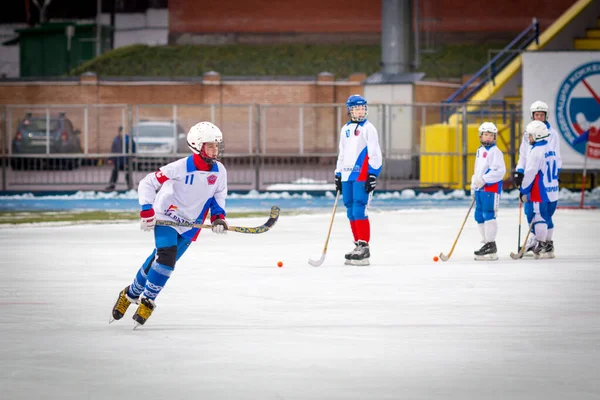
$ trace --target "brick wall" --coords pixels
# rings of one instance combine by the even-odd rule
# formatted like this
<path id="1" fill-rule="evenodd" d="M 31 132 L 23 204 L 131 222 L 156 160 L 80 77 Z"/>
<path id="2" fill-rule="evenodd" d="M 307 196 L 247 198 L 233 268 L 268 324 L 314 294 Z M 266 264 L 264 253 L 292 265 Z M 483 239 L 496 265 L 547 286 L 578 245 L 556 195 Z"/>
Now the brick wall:
<path id="1" fill-rule="evenodd" d="M 260 0 L 232 0 L 225 2 L 202 2 L 201 7 L 196 0 L 169 0 L 169 28 L 171 33 L 201 33 L 205 34 L 224 33 L 348 33 L 352 32 L 373 33 L 381 32 L 381 0 L 368 1 L 362 0 L 303 0 L 302 2 L 287 0 L 275 2 Z M 422 23 L 421 30 L 432 32 L 519 32 L 531 23 L 532 17 L 537 17 L 544 29 L 573 4 L 574 0 L 508 0 L 500 2 L 494 1 L 452 0 L 419 0 L 420 16 Z"/>
<path id="2" fill-rule="evenodd" d="M 310 82 L 221 82 L 218 76 L 205 76 L 204 82 L 115 82 L 83 76 L 80 81 L 64 82 L 0 82 L 0 106 L 8 104 L 11 115 L 12 125 L 7 128 L 10 138 L 15 133 L 18 122 L 26 112 L 45 113 L 45 109 L 30 107 L 37 105 L 61 105 L 50 109 L 51 113 L 65 112 L 77 128 L 83 131 L 86 111 L 88 123 L 88 139 L 87 148 L 90 153 L 107 153 L 118 128 L 125 121 L 126 128 L 130 110 L 132 119 L 171 120 L 174 112 L 173 104 L 177 104 L 176 110 L 177 120 L 186 131 L 199 120 L 213 120 L 225 132 L 227 152 L 244 154 L 257 149 L 271 153 L 297 153 L 302 146 L 305 153 L 319 153 L 336 152 L 336 137 L 339 129 L 338 116 L 344 121 L 346 113 L 343 105 L 350 94 L 363 94 L 362 82 L 365 74 L 357 74 L 344 81 L 338 81 L 331 74 L 323 73 Z M 452 89 L 444 86 L 421 84 L 415 88 L 417 102 L 438 102 L 447 97 Z M 257 142 L 256 137 L 259 118 L 263 140 Z M 304 115 L 300 122 L 300 107 Z"/>
<path id="3" fill-rule="evenodd" d="M 379 1 L 351 0 L 340 1 L 336 0 L 309 0 L 297 1 L 283 0 L 275 2 L 262 0 L 232 0 L 224 2 L 211 1 L 205 2 L 200 6 L 197 0 L 169 0 L 169 26 L 170 32 L 220 33 L 227 32 L 373 32 L 378 30 L 381 8 Z"/>

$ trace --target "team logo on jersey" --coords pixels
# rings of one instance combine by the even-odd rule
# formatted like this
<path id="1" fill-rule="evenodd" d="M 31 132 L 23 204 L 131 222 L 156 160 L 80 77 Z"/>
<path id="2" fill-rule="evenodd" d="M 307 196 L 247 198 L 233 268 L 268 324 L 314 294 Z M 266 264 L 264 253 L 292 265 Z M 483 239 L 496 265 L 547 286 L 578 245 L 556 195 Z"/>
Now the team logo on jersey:
<path id="1" fill-rule="evenodd" d="M 159 170 L 155 172 L 155 176 L 159 183 L 162 184 L 166 181 L 168 180 L 168 179 L 161 170 Z"/>
<path id="2" fill-rule="evenodd" d="M 350 129 L 346 129 L 345 134 L 348 139 L 351 135 L 351 131 Z M 360 135 L 360 131 L 357 126 L 357 128 L 354 131 L 354 136 L 358 136 Z"/>
<path id="3" fill-rule="evenodd" d="M 482 157 L 485 158 L 486 158 L 488 153 L 487 152 L 483 152 Z"/>
<path id="4" fill-rule="evenodd" d="M 217 176 L 213 174 L 212 174 L 207 177 L 207 181 L 209 185 L 213 185 L 215 184 L 217 180 Z"/>
<path id="5" fill-rule="evenodd" d="M 166 211 L 165 209 L 165 215 L 169 216 L 169 217 L 178 222 L 186 222 L 186 220 L 180 216 L 178 214 L 178 207 L 174 205 L 170 205 Z"/>
<path id="6" fill-rule="evenodd" d="M 573 140 L 589 130 L 589 142 L 588 157 L 600 159 L 600 61 L 595 61 L 576 67 L 560 85 L 556 98 L 556 111 L 558 130 L 573 149 L 583 155 L 587 146 L 584 142 L 573 145 Z"/>

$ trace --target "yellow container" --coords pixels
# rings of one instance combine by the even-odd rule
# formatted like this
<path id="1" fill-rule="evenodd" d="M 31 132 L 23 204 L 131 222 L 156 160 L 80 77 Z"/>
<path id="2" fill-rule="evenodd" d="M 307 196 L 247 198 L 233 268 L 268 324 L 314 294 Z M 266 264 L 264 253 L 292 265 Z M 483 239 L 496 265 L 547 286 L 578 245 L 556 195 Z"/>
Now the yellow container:
<path id="1" fill-rule="evenodd" d="M 420 174 L 421 186 L 441 186 L 456 189 L 463 189 L 463 131 L 462 124 L 451 126 L 447 124 L 435 124 L 422 127 Z M 467 141 L 466 188 L 469 189 L 470 180 L 474 170 L 475 154 L 480 145 L 478 130 L 480 124 L 467 124 Z M 499 131 L 496 144 L 503 153 L 508 176 L 510 172 L 510 127 L 506 124 L 496 123 Z M 516 149 L 520 144 L 520 134 L 516 139 Z"/>

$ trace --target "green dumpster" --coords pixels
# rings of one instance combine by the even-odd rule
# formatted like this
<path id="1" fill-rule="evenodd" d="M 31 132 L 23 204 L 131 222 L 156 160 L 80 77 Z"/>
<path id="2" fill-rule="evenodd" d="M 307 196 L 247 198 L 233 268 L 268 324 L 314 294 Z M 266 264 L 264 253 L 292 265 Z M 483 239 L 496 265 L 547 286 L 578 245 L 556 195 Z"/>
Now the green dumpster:
<path id="1" fill-rule="evenodd" d="M 62 22 L 60 23 L 45 23 L 35 27 L 15 30 L 19 34 L 20 50 L 20 77 L 44 77 L 65 75 L 72 69 L 96 56 L 96 24 L 78 24 L 70 22 Z M 111 26 L 103 25 L 101 29 L 101 54 L 110 49 L 112 30 Z"/>

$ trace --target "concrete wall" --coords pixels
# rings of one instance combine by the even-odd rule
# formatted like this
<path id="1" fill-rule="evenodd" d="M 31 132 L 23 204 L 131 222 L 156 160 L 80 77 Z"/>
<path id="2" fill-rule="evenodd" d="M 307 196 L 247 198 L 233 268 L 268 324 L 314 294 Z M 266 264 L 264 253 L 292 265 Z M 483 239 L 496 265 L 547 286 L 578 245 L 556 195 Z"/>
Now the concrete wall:
<path id="1" fill-rule="evenodd" d="M 20 67 L 19 59 L 20 57 L 18 45 L 12 46 L 4 46 L 0 45 L 0 77 L 19 77 L 19 65 Z M 25 28 L 26 24 L 0 24 L 0 43 L 11 39 L 15 37 L 15 29 Z"/>

